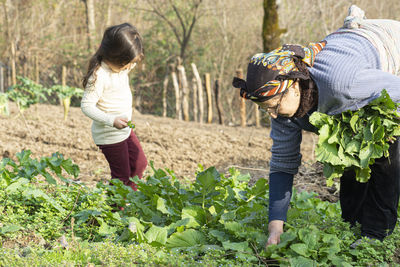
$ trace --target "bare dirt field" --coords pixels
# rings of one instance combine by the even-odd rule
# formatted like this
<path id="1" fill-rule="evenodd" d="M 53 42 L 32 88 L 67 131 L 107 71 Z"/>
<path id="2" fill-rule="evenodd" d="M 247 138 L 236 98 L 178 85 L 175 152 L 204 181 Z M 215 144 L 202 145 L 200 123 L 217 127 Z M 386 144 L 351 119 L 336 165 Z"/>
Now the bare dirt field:
<path id="1" fill-rule="evenodd" d="M 243 173 L 250 173 L 253 179 L 264 178 L 268 177 L 270 150 L 272 142 L 269 136 L 269 128 L 226 126 L 215 124 L 202 124 L 194 122 L 185 122 L 173 119 L 140 114 L 136 111 L 133 115 L 133 121 L 136 125 L 135 132 L 139 139 L 149 161 L 153 161 L 156 168 L 166 168 L 174 170 L 178 178 L 192 180 L 199 163 L 206 167 L 215 166 L 219 171 L 224 173 L 231 167 L 237 167 Z M 40 104 L 32 106 L 25 112 L 23 117 L 18 115 L 16 107 L 11 103 L 10 108 L 11 113 L 9 117 L 0 116 L 0 158 L 7 157 L 15 158 L 15 153 L 25 149 L 31 150 L 34 157 L 52 156 L 51 154 L 58 151 L 67 158 L 71 158 L 80 168 L 79 180 L 93 186 L 97 181 L 109 179 L 109 168 L 104 156 L 93 142 L 90 131 L 91 120 L 83 115 L 79 108 L 72 107 L 69 114 L 68 121 L 64 122 L 63 117 L 63 110 L 61 106 Z M 337 200 L 337 194 L 333 188 L 326 188 L 320 165 L 314 163 L 313 147 L 318 137 L 310 133 L 304 133 L 302 146 L 303 162 L 298 174 L 295 178 L 295 185 L 298 189 L 317 192 L 322 199 L 333 201 Z M 150 166 L 145 174 L 151 174 Z"/>

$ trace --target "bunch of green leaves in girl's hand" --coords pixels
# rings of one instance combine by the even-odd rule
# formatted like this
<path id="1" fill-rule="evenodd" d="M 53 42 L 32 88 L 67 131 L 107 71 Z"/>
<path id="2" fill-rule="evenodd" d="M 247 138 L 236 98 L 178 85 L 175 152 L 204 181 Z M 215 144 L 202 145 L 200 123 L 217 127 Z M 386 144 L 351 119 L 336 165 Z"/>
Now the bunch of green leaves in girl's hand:
<path id="1" fill-rule="evenodd" d="M 371 102 L 366 106 L 356 111 L 347 111 L 337 115 L 332 116 L 317 112 L 314 112 L 310 117 L 310 123 L 319 128 L 319 140 L 315 151 L 317 160 L 324 164 L 324 174 L 327 179 L 327 184 L 331 186 L 335 178 L 341 177 L 344 171 L 352 169 L 355 171 L 357 181 L 362 182 L 367 182 L 370 177 L 371 170 L 369 166 L 375 162 L 375 159 L 389 156 L 388 150 L 390 145 L 400 133 L 399 119 L 400 115 L 397 111 L 399 104 L 392 101 L 386 90 L 382 90 L 381 96 Z"/>
<path id="2" fill-rule="evenodd" d="M 129 128 L 134 129 L 135 128 L 135 124 L 133 123 L 131 122 L 133 121 L 128 121 L 127 124 Z"/>

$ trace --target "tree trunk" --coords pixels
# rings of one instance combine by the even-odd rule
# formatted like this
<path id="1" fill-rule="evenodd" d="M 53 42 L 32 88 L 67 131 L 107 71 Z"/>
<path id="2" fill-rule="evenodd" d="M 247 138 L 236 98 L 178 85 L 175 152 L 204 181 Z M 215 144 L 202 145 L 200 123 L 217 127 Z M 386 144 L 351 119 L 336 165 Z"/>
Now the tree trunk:
<path id="1" fill-rule="evenodd" d="M 278 17 L 278 8 L 275 0 L 264 0 L 264 9 L 263 28 L 262 32 L 263 44 L 264 52 L 268 52 L 280 46 L 280 35 L 287 30 L 279 28 Z"/>
<path id="2" fill-rule="evenodd" d="M 202 123 L 203 123 L 204 112 L 203 95 L 203 88 L 201 78 L 197 69 L 196 65 L 193 63 L 191 64 L 193 72 L 197 83 L 197 87 L 199 106 L 199 122 Z"/>
<path id="3" fill-rule="evenodd" d="M 6 70 L 7 76 L 6 74 L 7 78 L 7 84 L 6 88 L 10 87 L 11 85 L 12 87 L 12 72 L 10 68 L 7 68 Z"/>
<path id="4" fill-rule="evenodd" d="M 224 123 L 224 119 L 223 110 L 219 97 L 219 88 L 220 90 L 219 84 L 219 80 L 215 80 L 215 98 L 216 104 L 218 115 L 219 120 L 219 124 L 223 125 Z"/>
<path id="5" fill-rule="evenodd" d="M 66 86 L 66 84 L 67 70 L 66 66 L 62 66 L 62 73 L 61 82 L 62 86 Z"/>
<path id="6" fill-rule="evenodd" d="M 108 0 L 107 5 L 107 12 L 106 17 L 105 26 L 108 27 L 111 25 L 112 10 L 113 4 L 114 6 L 113 0 Z"/>
<path id="7" fill-rule="evenodd" d="M 198 94 L 197 90 L 197 83 L 196 78 L 193 77 L 192 82 L 193 93 L 192 97 L 193 103 L 193 113 L 194 121 L 198 122 L 198 109 L 197 98 Z"/>
<path id="8" fill-rule="evenodd" d="M 4 25 L 3 23 L 5 30 L 4 28 L 5 34 L 5 43 L 10 43 L 11 41 L 10 35 L 9 18 L 8 10 L 9 0 L 4 0 L 6 1 L 2 1 L 3 10 L 4 18 Z M 11 85 L 12 82 L 9 73 L 10 72 L 6 67 L 5 72 L 6 79 L 5 80 L 3 75 L 3 85 L 2 83 L 3 88 L 2 92 L 4 92 L 4 89 Z M 8 52 L 8 48 L 6 48 L 6 53 Z M 11 61 L 12 63 L 12 54 L 10 59 Z M 2 70 L 2 74 L 4 70 L 4 68 L 3 67 Z M 4 86 L 5 82 L 6 84 L 7 82 L 7 86 Z"/>
<path id="9" fill-rule="evenodd" d="M 246 122 L 246 103 L 244 98 L 240 97 L 240 106 L 241 122 L 241 126 L 244 127 L 245 127 L 247 123 Z M 244 75 L 243 76 L 243 71 L 242 69 L 238 69 L 236 72 L 236 76 L 239 78 L 243 79 Z"/>
<path id="10" fill-rule="evenodd" d="M 207 119 L 207 123 L 212 123 L 213 112 L 212 109 L 212 97 L 211 86 L 211 82 L 210 73 L 206 73 L 205 76 L 205 84 L 207 95 L 207 102 L 208 110 Z"/>
<path id="11" fill-rule="evenodd" d="M 190 120 L 189 113 L 189 106 L 188 95 L 189 91 L 187 79 L 185 71 L 184 66 L 180 65 L 177 68 L 179 73 L 180 83 L 181 81 L 182 93 L 182 98 L 183 116 L 185 121 L 189 121 Z"/>
<path id="12" fill-rule="evenodd" d="M 94 1 L 96 0 L 83 0 L 85 4 L 86 12 L 87 31 L 88 39 L 87 38 L 88 43 L 88 47 L 89 51 L 94 51 L 95 39 L 95 33 L 96 29 L 95 24 L 95 8 Z"/>
<path id="13" fill-rule="evenodd" d="M 182 120 L 182 114 L 180 96 L 180 92 L 179 88 L 178 79 L 175 71 L 172 71 L 171 74 L 174 87 L 175 91 L 176 107 L 176 113 L 175 115 L 177 120 Z"/>
<path id="14" fill-rule="evenodd" d="M 4 82 L 5 84 L 4 73 L 4 68 L 1 64 L 0 67 L 0 92 L 3 93 L 4 93 L 4 87 L 5 89 Z"/>
<path id="15" fill-rule="evenodd" d="M 9 16 L 8 12 L 9 0 L 4 0 L 6 1 L 2 1 L 3 6 L 4 18 L 4 22 L 6 37 L 6 43 L 11 42 L 11 36 L 9 23 Z"/>
<path id="16" fill-rule="evenodd" d="M 39 64 L 39 60 L 37 55 L 35 55 L 35 81 L 36 83 L 40 83 L 40 75 Z"/>
<path id="17" fill-rule="evenodd" d="M 15 85 L 17 84 L 16 75 L 16 63 L 15 59 L 16 55 L 15 46 L 14 42 L 11 42 L 11 74 L 12 84 L 10 85 Z"/>
<path id="18" fill-rule="evenodd" d="M 163 117 L 166 117 L 167 115 L 167 101 L 166 97 L 167 95 L 167 91 L 169 79 L 168 74 L 167 74 L 164 79 L 163 84 Z"/>

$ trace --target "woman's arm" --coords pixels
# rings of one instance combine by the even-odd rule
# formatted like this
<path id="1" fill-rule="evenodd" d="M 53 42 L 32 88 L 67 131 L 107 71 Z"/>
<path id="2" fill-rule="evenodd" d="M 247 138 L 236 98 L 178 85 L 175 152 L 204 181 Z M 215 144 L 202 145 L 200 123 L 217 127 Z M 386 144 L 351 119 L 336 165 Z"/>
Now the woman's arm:
<path id="1" fill-rule="evenodd" d="M 301 161 L 300 146 L 302 137 L 301 132 L 301 128 L 287 118 L 279 117 L 272 120 L 271 131 L 271 137 L 273 140 L 273 145 L 271 150 L 272 156 L 270 163 L 269 190 L 269 236 L 267 246 L 271 244 L 278 244 L 280 241 L 280 236 L 283 232 L 283 225 L 286 220 L 287 214 L 292 192 L 293 180 L 294 174 L 297 173 Z"/>

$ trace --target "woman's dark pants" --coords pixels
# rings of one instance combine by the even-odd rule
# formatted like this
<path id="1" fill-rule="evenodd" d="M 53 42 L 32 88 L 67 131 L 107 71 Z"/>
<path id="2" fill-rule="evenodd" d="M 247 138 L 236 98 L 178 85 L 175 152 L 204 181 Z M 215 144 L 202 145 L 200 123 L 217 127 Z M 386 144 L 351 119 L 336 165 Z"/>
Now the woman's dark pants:
<path id="1" fill-rule="evenodd" d="M 345 172 L 340 181 L 340 201 L 342 212 L 342 218 L 353 225 L 357 222 L 361 224 L 361 235 L 382 240 L 393 232 L 397 219 L 397 212 L 400 190 L 400 147 L 397 139 L 389 148 L 389 158 L 384 158 L 376 159 L 375 163 L 371 166 L 371 179 L 366 183 L 360 183 L 355 180 L 355 174 L 353 171 Z"/>

